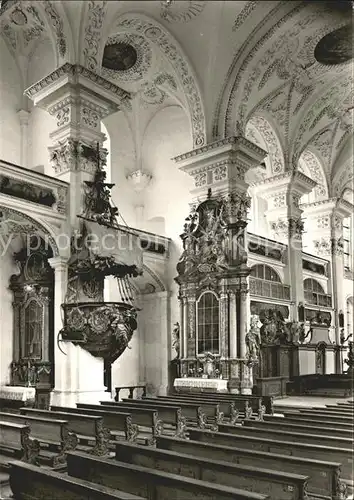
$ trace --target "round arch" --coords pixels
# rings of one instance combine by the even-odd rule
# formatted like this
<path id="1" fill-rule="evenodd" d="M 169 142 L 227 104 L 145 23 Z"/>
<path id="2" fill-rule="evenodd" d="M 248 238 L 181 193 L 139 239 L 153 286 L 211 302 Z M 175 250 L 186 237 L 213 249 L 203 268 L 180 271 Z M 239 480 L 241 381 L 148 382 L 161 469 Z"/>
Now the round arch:
<path id="1" fill-rule="evenodd" d="M 60 255 L 60 249 L 57 243 L 57 236 L 49 226 L 43 221 L 36 220 L 24 213 L 4 206 L 0 206 L 0 227 L 3 229 L 2 234 L 9 235 L 12 237 L 17 234 L 27 235 L 37 234 L 45 240 L 50 246 L 55 257 Z"/>
<path id="2" fill-rule="evenodd" d="M 191 127 L 194 148 L 200 147 L 206 144 L 206 135 L 205 112 L 201 91 L 194 71 L 184 51 L 172 34 L 155 20 L 143 14 L 137 13 L 114 13 L 110 10 L 111 23 L 107 19 L 107 8 L 103 5 L 93 9 L 86 9 L 84 22 L 81 28 L 82 63 L 91 70 L 100 73 L 104 48 L 107 40 L 111 35 L 120 32 L 136 33 L 145 38 L 149 44 L 159 50 L 175 70 L 177 78 L 184 95 Z M 94 17 L 95 23 L 95 31 L 90 26 Z"/>
<path id="3" fill-rule="evenodd" d="M 278 135 L 275 129 L 270 122 L 268 117 L 263 114 L 255 112 L 247 121 L 245 128 L 246 139 L 247 137 L 247 130 L 249 135 L 250 128 L 256 129 L 260 136 L 261 136 L 269 157 L 269 176 L 276 175 L 285 172 L 285 163 L 283 149 Z"/>

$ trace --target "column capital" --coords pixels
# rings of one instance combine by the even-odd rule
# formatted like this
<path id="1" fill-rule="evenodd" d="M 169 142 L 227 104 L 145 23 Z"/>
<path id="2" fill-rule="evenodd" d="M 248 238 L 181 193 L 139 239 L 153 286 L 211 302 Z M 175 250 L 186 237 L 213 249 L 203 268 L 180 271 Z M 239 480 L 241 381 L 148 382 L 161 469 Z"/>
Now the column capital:
<path id="1" fill-rule="evenodd" d="M 57 256 L 49 259 L 48 258 L 48 262 L 53 269 L 57 272 L 62 272 L 68 269 L 68 259 L 67 257 Z"/>
<path id="2" fill-rule="evenodd" d="M 312 247 L 312 251 L 317 255 L 328 257 L 332 255 L 340 256 L 343 252 L 343 243 L 342 239 L 343 233 L 343 219 L 350 216 L 353 212 L 353 205 L 348 201 L 338 198 L 330 198 L 330 199 L 308 204 L 301 205 L 306 221 L 307 232 L 311 235 L 310 243 Z"/>
<path id="3" fill-rule="evenodd" d="M 275 212 L 279 215 L 280 212 L 289 213 L 289 211 L 302 213 L 299 207 L 299 201 L 302 196 L 311 192 L 318 183 L 299 171 L 289 171 L 278 175 L 270 177 L 259 182 L 252 184 L 252 192 L 257 195 L 268 201 L 268 213 Z"/>
<path id="4" fill-rule="evenodd" d="M 174 160 L 179 166 L 180 170 L 189 174 L 194 178 L 194 189 L 190 192 L 195 198 L 204 199 L 209 188 L 212 188 L 213 195 L 225 194 L 231 191 L 237 192 L 240 194 L 246 192 L 248 186 L 245 181 L 245 174 L 249 169 L 259 165 L 266 155 L 266 152 L 242 136 L 235 136 L 213 142 L 204 146 L 185 153 L 174 158 Z"/>

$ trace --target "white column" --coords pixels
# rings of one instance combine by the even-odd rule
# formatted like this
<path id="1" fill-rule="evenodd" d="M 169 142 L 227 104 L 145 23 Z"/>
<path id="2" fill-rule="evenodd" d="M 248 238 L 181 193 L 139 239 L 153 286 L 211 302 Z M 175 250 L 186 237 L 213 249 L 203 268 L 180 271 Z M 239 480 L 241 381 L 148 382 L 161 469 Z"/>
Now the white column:
<path id="1" fill-rule="evenodd" d="M 233 359 L 237 358 L 237 340 L 236 313 L 236 296 L 234 291 L 230 291 L 229 295 L 230 299 L 230 331 L 229 329 L 230 335 L 230 350 L 229 357 Z"/>
<path id="2" fill-rule="evenodd" d="M 61 352 L 58 346 L 57 336 L 63 326 L 62 317 L 62 311 L 61 304 L 64 303 L 67 291 L 68 275 L 68 271 L 67 258 L 59 256 L 48 259 L 48 261 L 55 273 L 54 298 L 54 358 L 55 384 L 53 394 L 53 404 L 64 404 L 63 395 L 65 392 L 70 390 L 71 372 L 71 368 L 66 355 Z M 63 351 L 65 352 L 65 346 L 62 344 Z"/>
<path id="3" fill-rule="evenodd" d="M 21 137 L 20 160 L 21 167 L 28 168 L 28 128 L 29 112 L 22 109 L 17 112 L 20 123 Z"/>

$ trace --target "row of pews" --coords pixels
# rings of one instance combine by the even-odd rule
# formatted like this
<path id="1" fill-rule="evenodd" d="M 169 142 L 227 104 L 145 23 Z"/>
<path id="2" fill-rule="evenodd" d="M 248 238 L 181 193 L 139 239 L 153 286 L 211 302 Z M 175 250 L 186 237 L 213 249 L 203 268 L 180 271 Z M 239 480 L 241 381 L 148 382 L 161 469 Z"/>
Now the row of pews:
<path id="1" fill-rule="evenodd" d="M 15 500 L 65 498 L 79 499 L 146 498 L 155 500 L 220 499 L 246 499 L 303 500 L 321 499 L 346 500 L 352 495 L 353 443 L 353 401 L 324 407 L 283 407 L 274 412 L 272 398 L 266 397 L 203 393 L 190 393 L 186 395 L 175 394 L 156 398 L 126 399 L 95 404 L 77 404 L 77 408 L 52 406 L 50 410 L 21 408 L 19 414 L 0 412 L 1 452 L 8 457 L 11 489 Z"/>

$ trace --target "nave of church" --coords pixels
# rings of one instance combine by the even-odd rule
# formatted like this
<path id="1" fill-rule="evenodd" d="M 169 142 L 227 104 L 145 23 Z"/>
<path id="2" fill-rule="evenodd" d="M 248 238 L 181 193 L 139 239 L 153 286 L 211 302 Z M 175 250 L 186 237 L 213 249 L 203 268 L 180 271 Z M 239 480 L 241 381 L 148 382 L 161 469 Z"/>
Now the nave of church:
<path id="1" fill-rule="evenodd" d="M 353 310 L 354 302 L 353 221 L 354 187 L 353 164 L 353 6 L 350 0 L 227 1 L 175 0 L 1 0 L 0 13 L 0 498 L 19 500 L 197 499 L 349 500 L 353 498 Z"/>

